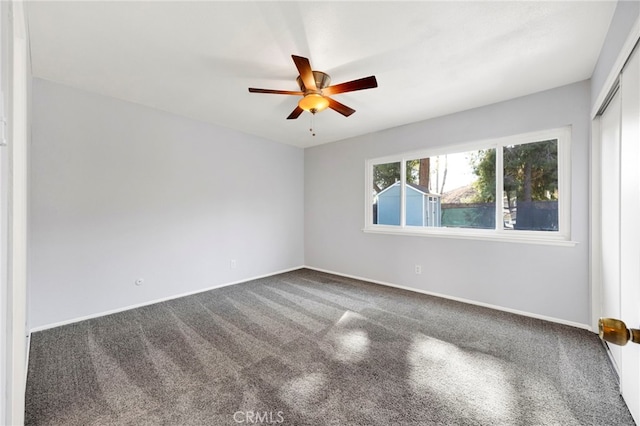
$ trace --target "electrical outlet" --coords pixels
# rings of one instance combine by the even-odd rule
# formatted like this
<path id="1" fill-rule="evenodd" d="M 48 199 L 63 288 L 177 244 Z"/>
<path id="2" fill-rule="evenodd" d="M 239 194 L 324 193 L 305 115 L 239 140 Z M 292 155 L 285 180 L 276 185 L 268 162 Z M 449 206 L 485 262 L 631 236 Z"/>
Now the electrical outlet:
<path id="1" fill-rule="evenodd" d="M 237 267 L 237 263 L 235 259 L 231 259 L 230 262 L 230 269 L 235 269 Z"/>
<path id="2" fill-rule="evenodd" d="M 420 274 L 422 273 L 422 269 L 421 265 L 415 265 L 415 274 Z"/>

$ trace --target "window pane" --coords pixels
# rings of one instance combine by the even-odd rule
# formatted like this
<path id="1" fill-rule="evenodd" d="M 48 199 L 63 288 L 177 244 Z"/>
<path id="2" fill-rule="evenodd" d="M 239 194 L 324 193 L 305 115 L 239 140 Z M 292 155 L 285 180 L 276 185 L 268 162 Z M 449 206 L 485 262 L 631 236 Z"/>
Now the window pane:
<path id="1" fill-rule="evenodd" d="M 407 226 L 474 228 L 495 229 L 495 149 L 464 152 L 410 160 L 406 164 L 406 202 L 405 209 Z M 486 158 L 492 158 L 493 168 L 483 163 Z"/>
<path id="2" fill-rule="evenodd" d="M 373 165 L 373 224 L 390 225 L 400 225 L 400 208 L 401 204 L 400 193 L 400 176 L 401 162 L 396 162 L 392 163 Z"/>
<path id="3" fill-rule="evenodd" d="M 547 231 L 558 231 L 558 143 L 557 139 L 517 145 L 505 146 L 503 150 L 504 180 L 504 229 Z"/>

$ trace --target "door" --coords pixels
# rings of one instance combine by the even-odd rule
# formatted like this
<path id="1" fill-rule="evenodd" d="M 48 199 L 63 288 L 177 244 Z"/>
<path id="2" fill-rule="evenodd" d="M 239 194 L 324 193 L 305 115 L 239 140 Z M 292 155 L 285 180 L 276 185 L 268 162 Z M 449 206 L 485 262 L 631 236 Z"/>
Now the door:
<path id="1" fill-rule="evenodd" d="M 632 328 L 640 328 L 640 54 L 637 47 L 623 70 L 620 81 L 621 107 L 621 169 L 620 204 L 621 208 L 620 223 L 620 272 L 621 319 Z M 640 424 L 640 344 L 629 344 L 622 347 L 621 384 L 622 394 L 636 422 Z"/>
<path id="2" fill-rule="evenodd" d="M 621 318 L 620 257 L 620 190 L 621 179 L 620 174 L 620 147 L 621 143 L 620 132 L 621 114 L 620 91 L 618 90 L 601 116 L 600 120 L 601 134 L 601 212 L 601 239 L 602 249 L 601 270 L 603 287 L 601 312 L 600 317 Z M 616 369 L 620 374 L 622 346 L 609 345 L 612 359 Z"/>
<path id="3" fill-rule="evenodd" d="M 601 116 L 601 207 L 601 270 L 603 287 L 602 296 L 602 315 L 621 319 L 631 328 L 640 328 L 640 56 L 637 47 L 620 74 L 619 89 Z M 640 424 L 640 345 L 631 343 L 624 346 L 610 345 L 612 357 L 620 376 L 620 386 L 621 392 L 636 423 Z"/>

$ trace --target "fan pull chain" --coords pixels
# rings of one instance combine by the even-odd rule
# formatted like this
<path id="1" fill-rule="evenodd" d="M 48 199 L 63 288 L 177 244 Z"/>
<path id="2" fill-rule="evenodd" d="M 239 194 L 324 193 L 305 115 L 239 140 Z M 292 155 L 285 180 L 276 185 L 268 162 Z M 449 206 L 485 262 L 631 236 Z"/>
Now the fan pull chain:
<path id="1" fill-rule="evenodd" d="M 313 111 L 311 111 L 310 125 L 310 129 L 309 130 L 311 133 L 314 138 L 316 135 L 313 129 L 314 125 L 315 112 Z"/>

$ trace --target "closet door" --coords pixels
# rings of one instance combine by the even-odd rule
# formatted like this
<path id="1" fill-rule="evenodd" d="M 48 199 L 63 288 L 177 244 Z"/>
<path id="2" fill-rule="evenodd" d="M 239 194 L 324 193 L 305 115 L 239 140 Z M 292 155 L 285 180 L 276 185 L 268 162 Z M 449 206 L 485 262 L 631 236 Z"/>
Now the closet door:
<path id="1" fill-rule="evenodd" d="M 621 142 L 620 163 L 621 178 L 620 193 L 620 283 L 621 319 L 631 328 L 640 328 L 640 54 L 637 47 L 622 71 L 620 82 L 621 114 L 621 127 L 620 138 Z M 621 372 L 621 388 L 622 394 L 636 422 L 640 424 L 640 345 L 631 343 L 622 347 Z"/>
<path id="2" fill-rule="evenodd" d="M 620 147 L 621 143 L 620 138 L 621 109 L 620 94 L 619 90 L 612 99 L 600 118 L 601 136 L 601 208 L 601 238 L 602 250 L 601 268 L 602 274 L 602 306 L 601 317 L 621 318 L 620 276 Z M 620 374 L 622 347 L 614 345 L 609 345 L 615 368 Z"/>
<path id="3" fill-rule="evenodd" d="M 621 319 L 630 328 L 640 329 L 640 53 L 635 49 L 620 74 L 618 90 L 600 117 L 600 136 L 601 146 L 600 157 L 601 175 L 600 180 L 601 244 L 602 316 Z M 623 346 L 609 345 L 614 364 L 620 376 L 620 391 L 636 423 L 640 424 L 640 344 L 630 343 Z"/>
<path id="4" fill-rule="evenodd" d="M 602 316 L 620 319 L 630 328 L 640 329 L 640 55 L 637 48 L 630 57 L 620 75 L 618 89 L 600 118 L 601 138 L 601 150 L 600 154 L 601 168 L 600 188 L 601 194 L 601 240 Z M 620 376 L 620 390 L 635 421 L 640 425 L 640 344 L 630 343 L 623 346 L 609 345 L 614 364 Z"/>

